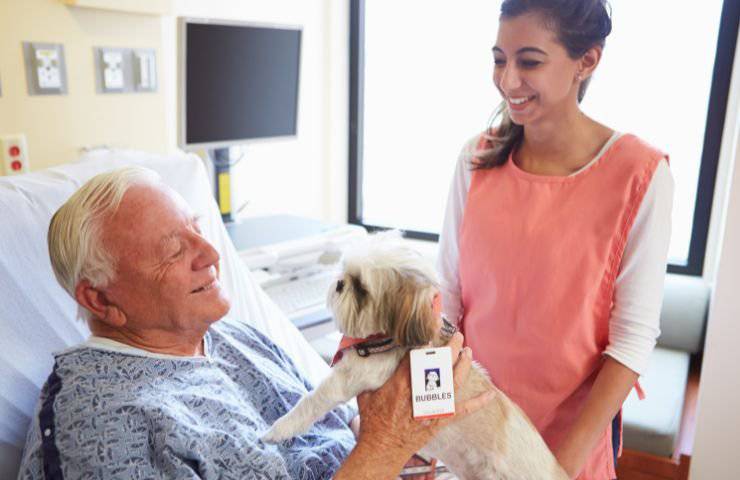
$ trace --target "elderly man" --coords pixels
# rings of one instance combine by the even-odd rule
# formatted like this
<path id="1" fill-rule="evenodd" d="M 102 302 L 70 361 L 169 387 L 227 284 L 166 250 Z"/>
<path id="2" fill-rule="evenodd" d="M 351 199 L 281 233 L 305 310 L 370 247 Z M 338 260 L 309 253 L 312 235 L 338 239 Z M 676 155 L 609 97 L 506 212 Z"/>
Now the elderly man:
<path id="1" fill-rule="evenodd" d="M 234 321 L 216 323 L 229 312 L 229 301 L 219 284 L 218 253 L 199 233 L 198 225 L 184 201 L 146 169 L 126 168 L 95 177 L 80 188 L 52 217 L 48 239 L 51 262 L 58 281 L 86 312 L 92 336 L 84 343 L 55 355 L 55 366 L 44 387 L 28 437 L 19 478 L 231 478 L 248 479 L 393 478 L 411 453 L 423 446 L 447 420 L 421 424 L 410 419 L 408 365 L 404 362 L 386 386 L 359 399 L 363 419 L 358 440 L 350 427 L 356 414 L 348 407 L 337 408 L 312 427 L 308 433 L 276 446 L 259 441 L 260 435 L 312 388 L 284 352 L 253 328 Z M 470 350 L 464 350 L 455 368 L 456 378 L 463 379 L 470 367 Z M 488 399 L 479 397 L 458 407 L 462 413 L 474 410 Z M 460 351 L 462 337 L 453 338 L 453 349 Z"/>

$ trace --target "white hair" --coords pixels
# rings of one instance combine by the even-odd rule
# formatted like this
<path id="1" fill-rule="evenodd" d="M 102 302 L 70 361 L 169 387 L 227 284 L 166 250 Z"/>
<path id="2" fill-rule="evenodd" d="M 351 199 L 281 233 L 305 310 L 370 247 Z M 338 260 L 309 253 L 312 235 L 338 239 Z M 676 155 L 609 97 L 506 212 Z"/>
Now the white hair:
<path id="1" fill-rule="evenodd" d="M 126 167 L 95 176 L 89 180 L 72 195 L 57 211 L 51 219 L 47 237 L 50 259 L 55 276 L 63 288 L 74 298 L 77 285 L 84 279 L 89 281 L 94 287 L 104 287 L 114 279 L 116 270 L 116 258 L 104 247 L 101 237 L 102 222 L 116 212 L 125 193 L 133 185 L 159 182 L 159 176 L 151 170 L 141 167 Z"/>

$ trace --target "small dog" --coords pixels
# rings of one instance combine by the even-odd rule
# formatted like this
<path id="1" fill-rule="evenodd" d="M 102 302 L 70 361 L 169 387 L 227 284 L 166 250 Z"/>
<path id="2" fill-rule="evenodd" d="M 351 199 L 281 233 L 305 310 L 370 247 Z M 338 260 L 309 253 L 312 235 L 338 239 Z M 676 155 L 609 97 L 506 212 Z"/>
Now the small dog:
<path id="1" fill-rule="evenodd" d="M 440 382 L 439 374 L 435 371 L 430 371 L 427 375 L 426 381 L 426 385 L 425 390 L 428 391 L 433 391 L 439 388 L 439 380 Z"/>
<path id="2" fill-rule="evenodd" d="M 445 329 L 439 311 L 432 306 L 438 290 L 435 272 L 416 252 L 377 234 L 362 253 L 345 257 L 342 275 L 328 294 L 328 303 L 345 338 L 371 339 L 337 353 L 341 360 L 334 365 L 329 376 L 313 391 L 306 396 L 287 414 L 278 420 L 262 438 L 269 442 L 278 442 L 302 433 L 334 407 L 351 399 L 363 391 L 375 390 L 384 384 L 396 369 L 399 362 L 409 349 L 433 344 L 439 346 L 446 344 L 454 330 Z M 525 480 L 568 480 L 567 476 L 537 431 L 522 411 L 493 385 L 482 367 L 475 364 L 466 381 L 455 393 L 457 400 L 466 400 L 493 389 L 498 394 L 485 407 L 447 426 L 423 449 L 422 453 L 442 460 L 454 474 L 463 479 Z M 427 379 L 427 389 L 436 380 Z"/>

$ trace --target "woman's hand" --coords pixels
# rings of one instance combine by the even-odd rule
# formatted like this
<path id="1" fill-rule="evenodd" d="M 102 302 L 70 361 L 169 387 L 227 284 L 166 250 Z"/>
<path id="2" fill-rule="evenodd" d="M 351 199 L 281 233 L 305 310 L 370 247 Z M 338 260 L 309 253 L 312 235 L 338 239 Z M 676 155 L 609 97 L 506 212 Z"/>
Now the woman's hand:
<path id="1" fill-rule="evenodd" d="M 409 355 L 406 355 L 391 378 L 378 390 L 361 394 L 357 398 L 361 416 L 360 431 L 356 456 L 361 455 L 374 462 L 383 462 L 387 469 L 397 474 L 408 459 L 425 445 L 445 426 L 479 409 L 494 397 L 495 392 L 491 391 L 477 397 L 456 404 L 456 414 L 451 417 L 421 421 L 413 419 L 410 382 Z M 449 342 L 453 356 L 456 360 L 454 367 L 454 381 L 456 391 L 468 377 L 472 364 L 472 353 L 470 348 L 462 348 L 464 338 L 460 333 L 456 333 Z M 375 472 L 382 477 L 382 472 Z M 344 466 L 340 472 L 345 472 Z M 370 467 L 365 463 L 364 468 Z"/>
<path id="2" fill-rule="evenodd" d="M 593 450 L 609 424 L 612 422 L 638 378 L 638 374 L 611 357 L 606 356 L 604 362 L 585 403 L 584 407 L 563 441 L 553 453 L 558 461 L 570 478 L 576 478 L 584 468 Z"/>

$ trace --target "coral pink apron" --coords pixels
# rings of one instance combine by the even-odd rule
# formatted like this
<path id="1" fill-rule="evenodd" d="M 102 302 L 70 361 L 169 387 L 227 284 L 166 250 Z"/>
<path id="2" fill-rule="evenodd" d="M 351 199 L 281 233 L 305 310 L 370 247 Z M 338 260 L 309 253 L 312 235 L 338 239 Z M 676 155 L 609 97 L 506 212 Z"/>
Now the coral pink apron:
<path id="1" fill-rule="evenodd" d="M 613 302 L 614 286 L 629 231 L 659 161 L 666 156 L 632 135 L 623 135 L 612 144 L 597 161 L 576 175 L 563 177 L 533 175 L 518 168 L 511 158 L 501 167 L 473 172 L 459 236 L 461 290 L 463 307 L 462 328 L 476 358 L 489 372 L 494 383 L 526 412 L 551 449 L 556 449 L 575 420 L 589 393 L 602 364 L 604 351 L 608 344 L 609 320 Z M 579 480 L 609 480 L 615 478 L 611 422 L 592 451 Z M 484 148 L 486 141 L 482 138 L 477 147 Z"/>

